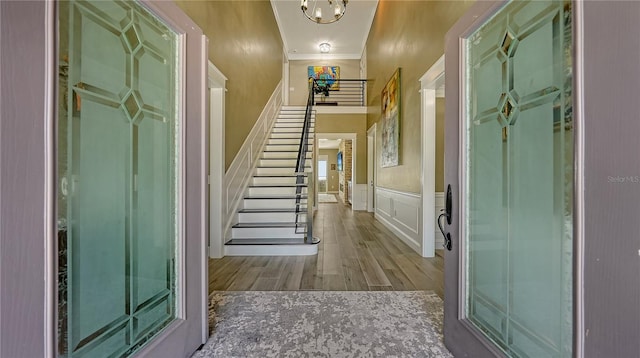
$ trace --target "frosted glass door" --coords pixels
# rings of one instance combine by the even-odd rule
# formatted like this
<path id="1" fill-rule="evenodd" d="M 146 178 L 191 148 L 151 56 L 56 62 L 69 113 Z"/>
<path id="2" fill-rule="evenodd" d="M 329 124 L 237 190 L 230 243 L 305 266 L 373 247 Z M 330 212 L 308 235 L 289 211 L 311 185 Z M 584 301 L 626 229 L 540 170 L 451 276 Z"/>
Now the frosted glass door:
<path id="1" fill-rule="evenodd" d="M 466 317 L 510 357 L 570 357 L 572 353 L 572 269 L 573 203 L 572 48 L 571 5 L 569 1 L 517 1 L 509 3 L 466 40 L 466 136 L 464 189 L 466 193 L 462 223 L 466 250 Z"/>
<path id="2" fill-rule="evenodd" d="M 58 123 L 58 211 L 59 266 L 58 357 L 118 357 L 131 355 L 176 318 L 176 254 L 178 239 L 180 153 L 179 148 L 178 92 L 177 35 L 146 9 L 134 2 L 96 1 L 59 2 L 59 61 L 60 65 Z"/>

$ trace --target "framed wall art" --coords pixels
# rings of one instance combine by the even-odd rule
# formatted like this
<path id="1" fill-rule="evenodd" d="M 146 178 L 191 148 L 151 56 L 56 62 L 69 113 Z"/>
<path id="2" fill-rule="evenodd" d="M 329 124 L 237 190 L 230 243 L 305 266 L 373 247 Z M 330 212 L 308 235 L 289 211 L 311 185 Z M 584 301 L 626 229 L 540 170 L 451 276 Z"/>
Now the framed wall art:
<path id="1" fill-rule="evenodd" d="M 381 111 L 382 136 L 381 167 L 390 167 L 399 165 L 400 132 L 401 114 L 401 95 L 400 91 L 401 85 L 401 70 L 399 67 L 394 73 L 382 90 L 381 99 L 382 104 Z"/>
<path id="2" fill-rule="evenodd" d="M 340 68 L 339 66 L 308 66 L 308 78 L 313 77 L 320 86 L 328 86 L 330 91 L 339 90 Z"/>

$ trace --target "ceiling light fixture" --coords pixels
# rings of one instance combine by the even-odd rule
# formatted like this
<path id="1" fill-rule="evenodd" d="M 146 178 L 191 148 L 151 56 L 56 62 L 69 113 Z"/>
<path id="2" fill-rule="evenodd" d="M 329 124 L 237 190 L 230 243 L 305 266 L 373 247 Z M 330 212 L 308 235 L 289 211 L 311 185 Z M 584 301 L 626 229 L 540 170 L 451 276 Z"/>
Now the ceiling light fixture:
<path id="1" fill-rule="evenodd" d="M 325 42 L 319 45 L 320 52 L 323 53 L 328 53 L 330 51 L 331 47 L 331 45 L 329 43 Z"/>
<path id="2" fill-rule="evenodd" d="M 324 3 L 324 0 L 310 0 L 314 3 L 311 9 L 312 16 L 308 13 L 309 8 L 308 3 L 309 0 L 301 0 L 301 9 L 304 15 L 310 20 L 319 24 L 327 24 L 335 22 L 342 18 L 346 10 L 348 0 L 327 0 L 328 4 L 321 5 Z M 323 20 L 322 16 L 323 6 L 328 12 L 333 13 L 333 17 L 327 20 Z M 342 5 L 341 7 L 340 2 Z"/>

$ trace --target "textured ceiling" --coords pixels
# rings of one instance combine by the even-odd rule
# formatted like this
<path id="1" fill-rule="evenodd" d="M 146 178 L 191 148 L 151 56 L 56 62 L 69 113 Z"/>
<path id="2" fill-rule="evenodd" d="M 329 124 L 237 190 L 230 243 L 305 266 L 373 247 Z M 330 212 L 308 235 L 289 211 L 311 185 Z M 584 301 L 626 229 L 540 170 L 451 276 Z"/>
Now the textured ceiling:
<path id="1" fill-rule="evenodd" d="M 344 17 L 333 24 L 317 24 L 307 19 L 302 13 L 299 0 L 271 0 L 272 7 L 281 33 L 286 51 L 290 60 L 317 59 L 360 59 L 368 36 L 378 3 L 378 0 L 349 0 Z M 329 54 L 321 54 L 318 47 L 321 42 L 328 42 L 332 46 Z M 313 8 L 315 0 L 308 0 L 308 8 Z M 322 3 L 328 0 L 317 0 Z"/>

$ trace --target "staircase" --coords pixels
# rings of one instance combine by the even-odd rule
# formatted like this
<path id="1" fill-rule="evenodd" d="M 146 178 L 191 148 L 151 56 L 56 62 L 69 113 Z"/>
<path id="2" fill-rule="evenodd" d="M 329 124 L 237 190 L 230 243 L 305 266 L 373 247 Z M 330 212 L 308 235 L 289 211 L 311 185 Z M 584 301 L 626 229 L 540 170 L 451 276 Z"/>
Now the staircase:
<path id="1" fill-rule="evenodd" d="M 312 165 L 315 112 L 311 113 L 309 140 L 303 176 L 296 175 L 296 167 L 305 116 L 305 107 L 286 106 L 282 108 L 263 151 L 259 162 L 237 215 L 238 222 L 232 228 L 232 239 L 225 243 L 225 254 L 233 256 L 280 255 L 315 255 L 318 249 L 317 242 L 313 242 L 307 237 L 308 193 L 309 180 L 313 180 L 312 173 Z"/>

